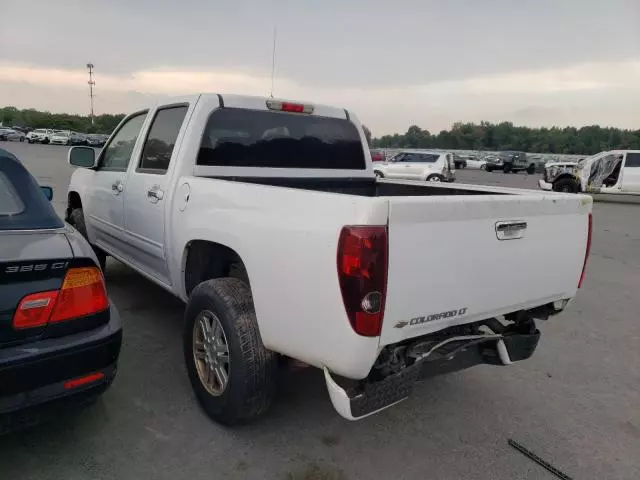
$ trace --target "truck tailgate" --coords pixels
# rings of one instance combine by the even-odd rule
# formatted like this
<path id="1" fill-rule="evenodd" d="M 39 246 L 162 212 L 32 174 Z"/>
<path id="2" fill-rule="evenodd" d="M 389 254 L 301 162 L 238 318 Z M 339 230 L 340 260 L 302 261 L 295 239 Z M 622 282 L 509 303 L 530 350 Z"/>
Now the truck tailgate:
<path id="1" fill-rule="evenodd" d="M 541 305 L 574 296 L 584 263 L 588 229 L 588 216 L 592 207 L 591 198 L 579 195 L 524 193 L 493 195 L 425 197 L 389 197 L 389 257 L 388 280 L 384 319 L 381 336 L 381 345 L 387 345 L 449 327 Z"/>

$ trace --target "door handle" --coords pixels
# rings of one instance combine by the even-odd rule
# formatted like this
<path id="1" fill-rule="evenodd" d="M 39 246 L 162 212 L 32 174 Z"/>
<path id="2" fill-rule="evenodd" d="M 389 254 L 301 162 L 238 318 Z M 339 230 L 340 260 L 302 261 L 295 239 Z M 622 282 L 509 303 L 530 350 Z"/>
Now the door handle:
<path id="1" fill-rule="evenodd" d="M 161 200 L 162 200 L 164 196 L 164 192 L 160 188 L 160 187 L 156 185 L 147 191 L 147 195 L 150 200 L 154 203 L 156 203 Z"/>
<path id="2" fill-rule="evenodd" d="M 123 185 L 121 181 L 116 181 L 116 182 L 112 184 L 112 192 L 117 195 L 121 193 L 124 189 Z"/>

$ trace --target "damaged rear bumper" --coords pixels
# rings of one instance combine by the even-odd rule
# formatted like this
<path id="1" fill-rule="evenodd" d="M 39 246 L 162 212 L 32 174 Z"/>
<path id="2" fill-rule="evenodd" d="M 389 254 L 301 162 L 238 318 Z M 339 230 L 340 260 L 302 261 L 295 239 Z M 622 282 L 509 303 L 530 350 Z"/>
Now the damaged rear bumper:
<path id="1" fill-rule="evenodd" d="M 532 334 L 487 335 L 469 339 L 458 348 L 450 349 L 443 354 L 436 349 L 411 365 L 378 381 L 364 381 L 353 387 L 343 387 L 335 377 L 324 367 L 324 376 L 333 406 L 340 415 L 349 420 L 357 420 L 373 414 L 400 402 L 410 395 L 416 382 L 422 379 L 441 374 L 462 370 L 479 364 L 506 365 L 529 358 L 536 349 L 541 333 L 536 329 Z M 452 343 L 460 340 L 451 339 Z"/>

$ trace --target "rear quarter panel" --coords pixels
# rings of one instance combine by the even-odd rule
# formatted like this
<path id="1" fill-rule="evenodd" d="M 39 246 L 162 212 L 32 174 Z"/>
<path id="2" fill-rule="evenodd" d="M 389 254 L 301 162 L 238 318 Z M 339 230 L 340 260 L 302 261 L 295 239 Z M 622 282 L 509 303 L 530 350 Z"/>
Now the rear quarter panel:
<path id="1" fill-rule="evenodd" d="M 378 338 L 362 337 L 354 333 L 346 315 L 338 282 L 336 259 L 339 234 L 343 225 L 386 225 L 389 204 L 382 199 L 316 192 L 195 177 L 183 177 L 178 183 L 178 191 L 187 183 L 191 192 L 186 208 L 180 210 L 183 203 L 175 201 L 169 216 L 171 224 L 167 230 L 174 236 L 170 241 L 173 283 L 180 286 L 182 299 L 187 299 L 184 287 L 184 268 L 187 246 L 192 240 L 208 240 L 228 246 L 239 254 L 247 269 L 262 340 L 267 348 L 319 367 L 326 366 L 333 372 L 352 378 L 362 378 L 367 375 L 378 353 Z"/>

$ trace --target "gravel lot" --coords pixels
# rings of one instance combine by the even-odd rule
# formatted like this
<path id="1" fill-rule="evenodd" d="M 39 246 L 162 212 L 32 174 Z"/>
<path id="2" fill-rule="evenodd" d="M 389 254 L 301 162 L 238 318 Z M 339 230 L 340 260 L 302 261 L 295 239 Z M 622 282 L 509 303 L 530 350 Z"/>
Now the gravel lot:
<path id="1" fill-rule="evenodd" d="M 311 369 L 290 375 L 269 415 L 258 423 L 232 430 L 211 423 L 198 407 L 184 370 L 181 347 L 182 304 L 126 267 L 110 259 L 106 270 L 109 293 L 124 318 L 126 329 L 119 374 L 114 385 L 95 406 L 79 414 L 25 432 L 0 438 L 0 479 L 210 479 L 214 478 L 317 479 L 553 479 L 552 475 L 507 445 L 507 439 L 512 437 L 575 479 L 640 479 L 640 294 L 640 205 L 595 204 L 594 211 L 594 240 L 587 278 L 577 298 L 565 314 L 541 325 L 542 339 L 534 358 L 508 368 L 484 366 L 422 382 L 407 401 L 378 415 L 353 424 L 342 419 L 333 411 L 320 372 Z M 13 151 L 42 183 L 55 187 L 55 208 L 62 214 L 71 169 L 66 164 L 66 147 L 2 143 L 0 147 Z M 468 170 L 457 173 L 460 182 L 535 188 L 538 175 L 488 173 Z"/>

